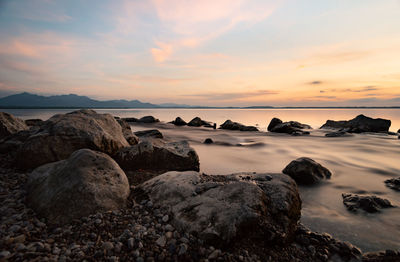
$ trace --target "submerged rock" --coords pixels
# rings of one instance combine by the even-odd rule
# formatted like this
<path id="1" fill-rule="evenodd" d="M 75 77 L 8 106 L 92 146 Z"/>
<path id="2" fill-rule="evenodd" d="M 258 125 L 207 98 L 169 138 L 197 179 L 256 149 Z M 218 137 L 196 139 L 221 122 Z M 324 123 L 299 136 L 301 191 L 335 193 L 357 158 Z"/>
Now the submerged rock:
<path id="1" fill-rule="evenodd" d="M 379 118 L 375 119 L 365 116 L 362 114 L 351 120 L 347 121 L 337 121 L 329 120 L 320 128 L 325 128 L 342 129 L 347 132 L 351 133 L 374 132 L 388 132 L 391 125 L 391 121 L 389 120 Z"/>
<path id="2" fill-rule="evenodd" d="M 183 126 L 188 124 L 182 119 L 183 118 L 178 117 L 173 121 L 171 123 L 177 126 Z"/>
<path id="3" fill-rule="evenodd" d="M 237 122 L 233 122 L 230 120 L 226 120 L 220 127 L 220 129 L 236 130 L 243 131 L 258 131 L 258 129 L 256 127 L 252 126 L 246 126 Z"/>
<path id="4" fill-rule="evenodd" d="M 311 126 L 297 122 L 298 121 L 281 122 L 283 121 L 277 118 L 273 118 L 270 122 L 267 129 L 271 132 L 280 133 L 285 133 L 295 135 L 307 135 L 310 133 L 306 131 L 302 131 L 302 129 L 311 129 Z"/>
<path id="5" fill-rule="evenodd" d="M 390 188 L 395 190 L 400 191 L 400 177 L 396 178 L 393 178 L 385 181 L 386 186 Z"/>
<path id="6" fill-rule="evenodd" d="M 225 176 L 210 176 L 196 172 L 168 172 L 152 179 L 139 186 L 134 193 L 137 199 L 149 199 L 157 207 L 169 207 L 174 217 L 170 223 L 179 231 L 193 233 L 208 243 L 221 246 L 225 246 L 234 241 L 250 241 L 248 240 L 282 243 L 292 240 L 300 217 L 301 202 L 296 184 L 290 177 L 282 174 L 266 174 L 242 173 Z"/>
<path id="7" fill-rule="evenodd" d="M 8 113 L 2 112 L 0 112 L 0 139 L 4 138 L 8 136 L 16 133 L 20 131 L 26 130 L 30 129 L 28 127 L 23 120 L 19 119 Z"/>
<path id="8" fill-rule="evenodd" d="M 160 141 L 147 140 L 139 143 L 139 144 L 121 149 L 114 157 L 124 171 L 133 171 L 141 169 L 146 170 L 181 171 L 192 170 L 199 171 L 199 159 L 197 154 L 194 149 L 190 147 L 188 141 L 173 142 L 167 143 Z"/>
<path id="9" fill-rule="evenodd" d="M 120 124 L 122 129 L 123 135 L 129 144 L 132 145 L 138 144 L 138 140 L 139 141 L 137 136 L 133 134 L 130 125 L 125 120 L 121 119 L 116 119 L 119 124 Z"/>
<path id="10" fill-rule="evenodd" d="M 153 129 L 151 130 L 146 130 L 138 131 L 134 133 L 137 137 L 143 137 L 150 138 L 148 137 L 154 138 L 158 138 L 162 139 L 163 137 L 162 133 L 158 130 L 157 129 Z"/>
<path id="11" fill-rule="evenodd" d="M 329 179 L 331 176 L 331 172 L 326 168 L 312 159 L 306 157 L 302 157 L 292 161 L 286 166 L 282 172 L 288 175 L 294 179 L 298 184 L 304 184 L 308 185 L 316 183 L 323 179 Z"/>
<path id="12" fill-rule="evenodd" d="M 205 121 L 198 117 L 193 118 L 187 125 L 190 126 L 198 127 L 202 126 L 204 127 L 208 127 L 212 128 L 213 126 L 211 122 Z"/>
<path id="13" fill-rule="evenodd" d="M 365 211 L 370 213 L 374 213 L 380 211 L 380 209 L 393 207 L 389 200 L 380 198 L 376 196 L 362 196 L 354 194 L 347 193 L 343 193 L 342 196 L 344 205 L 345 205 L 348 210 L 352 211 L 356 211 L 359 209 L 361 209 Z"/>
<path id="14" fill-rule="evenodd" d="M 41 125 L 40 129 L 33 131 L 20 147 L 17 153 L 17 163 L 19 168 L 33 168 L 43 164 L 68 158 L 74 151 L 83 148 L 91 149 L 112 155 L 120 149 L 129 145 L 123 134 L 121 125 L 109 114 L 99 114 L 92 110 L 80 110 L 65 114 L 59 114 L 52 117 Z"/>
<path id="15" fill-rule="evenodd" d="M 82 149 L 73 153 L 68 159 L 44 165 L 37 168 L 30 174 L 27 186 L 28 190 L 27 202 L 37 213 L 46 218 L 51 223 L 63 224 L 70 222 L 74 219 L 82 217 L 98 212 L 117 209 L 124 207 L 127 198 L 129 194 L 129 185 L 127 177 L 115 161 L 105 154 L 87 149 Z"/>

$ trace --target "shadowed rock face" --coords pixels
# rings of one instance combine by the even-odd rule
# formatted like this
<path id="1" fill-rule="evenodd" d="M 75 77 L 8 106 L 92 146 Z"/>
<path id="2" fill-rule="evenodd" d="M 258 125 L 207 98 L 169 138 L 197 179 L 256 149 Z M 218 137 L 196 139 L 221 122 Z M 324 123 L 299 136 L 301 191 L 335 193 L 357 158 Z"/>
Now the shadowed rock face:
<path id="1" fill-rule="evenodd" d="M 133 134 L 133 133 L 129 124 L 129 123 L 122 119 L 116 119 L 119 124 L 120 124 L 122 129 L 123 135 L 129 144 L 132 145 L 138 144 L 138 140 L 139 141 L 137 136 Z"/>
<path id="2" fill-rule="evenodd" d="M 252 126 L 246 126 L 242 124 L 235 122 L 230 121 L 232 120 L 226 120 L 220 127 L 220 129 L 236 130 L 243 131 L 258 131 L 258 129 L 256 127 Z"/>
<path id="3" fill-rule="evenodd" d="M 163 137 L 162 133 L 158 130 L 157 129 L 154 129 L 150 130 L 146 130 L 138 131 L 134 133 L 137 137 L 146 138 L 158 138 L 162 139 Z"/>
<path id="4" fill-rule="evenodd" d="M 180 117 L 178 117 L 173 121 L 171 123 L 177 126 L 183 126 L 188 124 Z"/>
<path id="5" fill-rule="evenodd" d="M 313 184 L 318 182 L 322 179 L 329 179 L 331 176 L 331 172 L 320 164 L 309 158 L 304 157 L 291 161 L 285 168 L 282 172 L 288 175 L 294 179 L 298 184 L 304 184 L 308 185 Z"/>
<path id="6" fill-rule="evenodd" d="M 28 128 L 24 121 L 20 119 L 15 117 L 12 115 L 4 112 L 0 112 L 0 139 L 4 138 L 8 136 L 16 133 L 20 131 L 27 130 Z"/>
<path id="7" fill-rule="evenodd" d="M 283 243 L 292 239 L 300 216 L 301 202 L 296 184 L 291 178 L 283 174 L 265 174 L 243 173 L 226 176 L 211 176 L 189 171 L 187 172 L 169 172 L 156 177 L 139 186 L 135 193 L 137 198 L 150 199 L 155 205 L 170 208 L 173 215 L 172 223 L 178 230 L 192 232 L 208 243 L 221 246 L 229 245 L 232 241 L 245 241 L 249 239 L 260 241 Z"/>
<path id="8" fill-rule="evenodd" d="M 188 142 L 184 141 L 167 143 L 159 140 L 147 140 L 141 142 L 137 145 L 121 149 L 114 157 L 120 166 L 126 171 L 133 171 L 141 169 L 146 170 L 181 171 L 192 170 L 199 171 L 199 159 L 197 154 L 194 149 L 189 146 Z"/>
<path id="9" fill-rule="evenodd" d="M 17 163 L 20 168 L 34 168 L 43 164 L 68 158 L 74 151 L 83 148 L 91 149 L 112 155 L 120 149 L 129 145 L 123 134 L 121 126 L 110 114 L 98 114 L 92 110 L 80 110 L 65 114 L 56 115 L 46 121 L 26 139 L 20 147 L 17 153 Z"/>
<path id="10" fill-rule="evenodd" d="M 329 120 L 320 128 L 325 128 L 342 129 L 347 132 L 353 133 L 370 132 L 388 132 L 392 121 L 388 120 L 379 118 L 375 119 L 362 115 L 358 115 L 357 117 L 351 120 L 347 121 L 337 121 Z"/>
<path id="11" fill-rule="evenodd" d="M 37 213 L 46 218 L 51 223 L 63 224 L 71 222 L 74 219 L 89 215 L 98 212 L 117 209 L 124 207 L 127 198 L 129 194 L 129 185 L 127 177 L 115 161 L 105 154 L 87 149 L 82 149 L 73 153 L 68 159 L 44 165 L 37 168 L 31 173 L 27 185 L 28 191 L 27 202 Z"/>
<path id="12" fill-rule="evenodd" d="M 380 198 L 376 196 L 361 196 L 354 194 L 353 194 L 346 193 L 342 194 L 343 200 L 343 202 L 347 209 L 351 211 L 356 211 L 359 209 L 361 209 L 365 211 L 370 213 L 374 213 L 380 211 L 380 209 L 385 208 L 393 207 L 389 200 Z"/>

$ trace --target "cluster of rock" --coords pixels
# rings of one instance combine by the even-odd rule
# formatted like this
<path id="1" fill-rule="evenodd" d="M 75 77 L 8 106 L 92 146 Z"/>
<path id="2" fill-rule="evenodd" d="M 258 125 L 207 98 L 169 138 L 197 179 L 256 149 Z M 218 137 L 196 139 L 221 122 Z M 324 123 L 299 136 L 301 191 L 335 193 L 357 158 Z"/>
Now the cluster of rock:
<path id="1" fill-rule="evenodd" d="M 257 128 L 253 126 L 247 126 L 237 122 L 233 122 L 230 120 L 226 120 L 220 127 L 220 129 L 236 130 L 243 131 L 258 131 L 258 128 Z"/>
<path id="2" fill-rule="evenodd" d="M 347 209 L 351 211 L 356 211 L 359 209 L 361 209 L 365 211 L 370 213 L 374 213 L 380 211 L 380 209 L 393 207 L 389 200 L 380 198 L 376 196 L 362 196 L 354 194 L 346 193 L 347 194 L 342 194 L 343 200 L 343 202 Z"/>
<path id="3" fill-rule="evenodd" d="M 216 125 L 211 122 L 203 120 L 200 117 L 196 117 L 194 118 L 189 122 L 188 123 L 181 118 L 182 117 L 177 117 L 175 120 L 170 122 L 171 123 L 177 126 L 186 126 L 184 125 L 195 127 L 202 127 L 215 128 Z"/>
<path id="4" fill-rule="evenodd" d="M 386 186 L 387 186 L 392 189 L 399 191 L 400 191 L 400 177 L 395 178 L 389 179 L 385 181 Z"/>
<path id="5" fill-rule="evenodd" d="M 353 133 L 372 132 L 388 132 L 392 121 L 388 120 L 379 118 L 375 119 L 365 116 L 361 114 L 353 119 L 346 121 L 337 121 L 329 120 L 320 128 L 327 129 L 339 129 L 343 132 Z"/>
<path id="6" fill-rule="evenodd" d="M 284 122 L 278 118 L 273 118 L 270 122 L 267 128 L 268 131 L 278 133 L 285 133 L 290 134 L 295 136 L 302 135 L 306 135 L 311 134 L 307 131 L 303 131 L 302 129 L 311 129 L 311 126 L 294 121 Z"/>
<path id="7" fill-rule="evenodd" d="M 142 123 L 155 123 L 160 122 L 160 120 L 155 118 L 156 117 L 150 116 L 144 116 L 144 117 L 137 119 L 139 118 L 132 118 L 134 117 L 127 118 L 123 118 L 121 119 L 129 123 L 131 122 Z"/>

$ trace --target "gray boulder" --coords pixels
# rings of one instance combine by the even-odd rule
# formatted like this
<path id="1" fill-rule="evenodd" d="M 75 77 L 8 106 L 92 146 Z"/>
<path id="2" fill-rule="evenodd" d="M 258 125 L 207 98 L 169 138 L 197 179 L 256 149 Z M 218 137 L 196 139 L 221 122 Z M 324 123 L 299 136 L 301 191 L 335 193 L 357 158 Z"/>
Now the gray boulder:
<path id="1" fill-rule="evenodd" d="M 301 202 L 296 184 L 290 177 L 282 174 L 267 174 L 243 173 L 226 176 L 211 176 L 190 171 L 186 172 L 169 172 L 156 177 L 144 183 L 137 188 L 134 194 L 138 200 L 143 199 L 151 200 L 156 207 L 168 207 L 174 216 L 170 223 L 179 231 L 192 233 L 198 236 L 207 243 L 220 246 L 226 246 L 233 242 L 247 241 L 252 240 L 279 243 L 289 242 L 293 237 L 300 217 Z"/>
<path id="2" fill-rule="evenodd" d="M 211 127 L 212 129 L 213 125 L 211 122 L 205 121 L 198 117 L 193 118 L 187 125 L 190 126 L 198 127 L 202 126 L 207 127 Z"/>
<path id="3" fill-rule="evenodd" d="M 112 155 L 120 149 L 129 145 L 123 134 L 120 124 L 109 114 L 98 114 L 92 110 L 79 110 L 66 114 L 61 114 L 53 116 L 42 125 L 39 130 L 32 133 L 21 146 L 17 153 L 17 163 L 20 168 L 34 168 L 43 164 L 68 158 L 73 152 L 79 149 L 86 148 L 106 153 Z"/>
<path id="4" fill-rule="evenodd" d="M 188 124 L 180 117 L 178 117 L 173 121 L 171 123 L 177 126 L 183 126 Z"/>
<path id="5" fill-rule="evenodd" d="M 119 209 L 124 207 L 130 191 L 127 177 L 115 161 L 105 154 L 87 149 L 82 149 L 73 153 L 68 159 L 44 165 L 37 168 L 30 174 L 27 186 L 27 202 L 39 215 L 47 218 L 50 223 L 61 224 L 68 223 L 75 219 L 89 215 L 98 212 Z"/>
<path id="6" fill-rule="evenodd" d="M 141 169 L 143 170 L 181 171 L 192 170 L 199 171 L 199 159 L 197 154 L 194 149 L 190 147 L 188 141 L 172 142 L 168 143 L 158 140 L 145 140 L 136 145 L 121 149 L 114 157 L 123 170 L 128 171 L 133 171 Z"/>
<path id="7" fill-rule="evenodd" d="M 230 120 L 226 120 L 220 127 L 220 129 L 236 130 L 243 131 L 258 131 L 258 129 L 256 127 L 252 126 L 246 126 L 237 122 L 234 122 Z"/>
<path id="8" fill-rule="evenodd" d="M 20 131 L 26 130 L 30 129 L 28 127 L 23 120 L 19 119 L 8 113 L 2 112 L 0 112 L 0 139 L 4 138 L 8 136 L 16 133 Z"/>
<path id="9" fill-rule="evenodd" d="M 343 198 L 343 202 L 347 209 L 351 211 L 356 211 L 359 209 L 361 209 L 367 212 L 372 213 L 378 212 L 383 208 L 388 208 L 393 207 L 389 200 L 380 198 L 376 196 L 362 196 L 354 194 L 346 193 L 341 194 Z"/>
<path id="10" fill-rule="evenodd" d="M 150 130 L 146 130 L 138 131 L 134 133 L 137 137 L 146 138 L 158 138 L 162 139 L 163 137 L 162 133 L 158 130 L 157 129 L 154 129 Z"/>
<path id="11" fill-rule="evenodd" d="M 294 179 L 298 184 L 303 184 L 308 185 L 313 184 L 318 182 L 322 179 L 329 179 L 331 176 L 331 172 L 320 164 L 316 162 L 312 159 L 306 157 L 302 157 L 292 161 L 286 166 L 282 172 L 288 175 Z"/>
<path id="12" fill-rule="evenodd" d="M 391 121 L 389 120 L 379 118 L 375 119 L 365 116 L 362 114 L 351 120 L 347 121 L 337 121 L 329 120 L 320 128 L 337 129 L 342 129 L 347 132 L 351 133 L 374 132 L 388 132 L 391 125 Z"/>
<path id="13" fill-rule="evenodd" d="M 137 136 L 133 134 L 133 133 L 129 124 L 129 123 L 122 119 L 116 119 L 117 121 L 120 125 L 122 129 L 123 135 L 129 144 L 132 145 L 138 144 L 138 140 L 139 141 Z"/>

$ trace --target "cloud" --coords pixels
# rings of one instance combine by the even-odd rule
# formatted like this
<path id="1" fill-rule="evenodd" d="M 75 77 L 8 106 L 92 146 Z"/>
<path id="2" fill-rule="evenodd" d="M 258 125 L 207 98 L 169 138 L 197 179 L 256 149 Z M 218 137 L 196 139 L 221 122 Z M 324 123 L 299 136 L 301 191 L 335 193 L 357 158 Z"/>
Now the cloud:
<path id="1" fill-rule="evenodd" d="M 320 81 L 313 81 L 306 84 L 310 85 L 320 85 L 324 82 Z"/>
<path id="2" fill-rule="evenodd" d="M 274 90 L 256 90 L 258 91 L 240 92 L 233 92 L 215 93 L 217 92 L 204 93 L 192 94 L 182 95 L 180 96 L 195 98 L 209 100 L 240 100 L 245 98 L 260 97 L 258 96 L 274 95 L 279 94 L 279 92 Z"/>
<path id="3" fill-rule="evenodd" d="M 165 61 L 171 54 L 173 50 L 172 49 L 172 45 L 164 43 L 158 42 L 157 45 L 159 47 L 155 48 L 151 48 L 151 52 L 153 57 L 155 61 L 161 63 Z"/>

